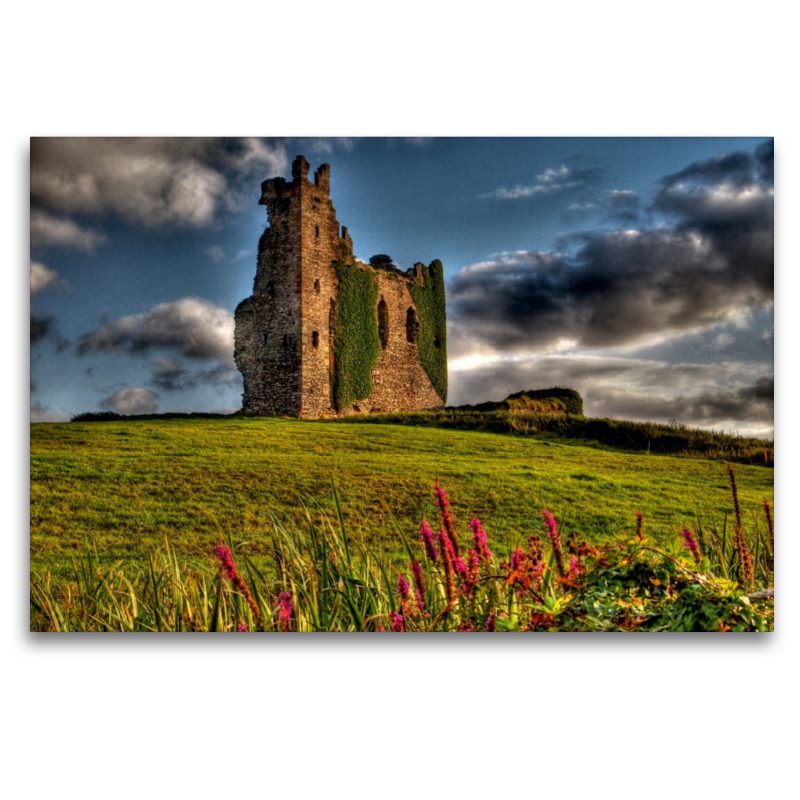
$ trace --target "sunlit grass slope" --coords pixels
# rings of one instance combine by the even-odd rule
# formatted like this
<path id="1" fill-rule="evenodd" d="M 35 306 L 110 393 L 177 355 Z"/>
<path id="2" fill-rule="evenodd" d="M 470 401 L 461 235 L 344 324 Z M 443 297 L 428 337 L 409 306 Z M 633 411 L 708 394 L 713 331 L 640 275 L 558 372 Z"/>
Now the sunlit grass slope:
<path id="1" fill-rule="evenodd" d="M 564 532 L 575 531 L 595 542 L 635 528 L 635 511 L 643 511 L 649 536 L 675 536 L 682 525 L 695 526 L 697 513 L 705 525 L 713 519 L 720 530 L 733 507 L 724 461 L 628 453 L 494 433 L 387 425 L 255 419 L 167 420 L 31 425 L 31 570 L 64 573 L 68 568 L 79 544 L 90 538 L 105 561 L 141 556 L 167 539 L 179 554 L 208 555 L 224 530 L 238 541 L 253 541 L 250 551 L 257 562 L 268 563 L 270 515 L 300 518 L 302 500 L 332 510 L 331 477 L 337 484 L 349 532 L 392 557 L 402 557 L 402 546 L 390 521 L 393 514 L 408 536 L 416 536 L 421 517 L 436 518 L 431 489 L 437 477 L 453 499 L 453 509 L 459 519 L 480 518 L 501 555 L 541 527 L 540 510 L 546 506 L 556 514 Z M 763 498 L 773 500 L 773 469 L 737 464 L 742 509 L 751 525 Z"/>

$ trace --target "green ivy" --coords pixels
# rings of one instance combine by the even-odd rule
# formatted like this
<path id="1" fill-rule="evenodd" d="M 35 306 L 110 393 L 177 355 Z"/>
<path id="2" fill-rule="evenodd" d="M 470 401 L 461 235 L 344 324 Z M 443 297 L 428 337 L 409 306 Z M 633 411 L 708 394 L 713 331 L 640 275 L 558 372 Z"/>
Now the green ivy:
<path id="1" fill-rule="evenodd" d="M 355 265 L 352 254 L 343 246 L 335 266 L 339 286 L 334 327 L 334 368 L 332 374 L 332 391 L 336 409 L 343 410 L 356 401 L 368 398 L 373 390 L 372 371 L 381 353 L 376 310 L 379 290 L 372 269 L 362 269 Z"/>
<path id="2" fill-rule="evenodd" d="M 409 288 L 411 294 L 415 302 L 420 324 L 420 330 L 417 344 L 421 364 L 428 375 L 434 388 L 442 401 L 446 403 L 448 388 L 447 353 L 446 348 L 446 317 L 444 279 L 442 262 L 436 259 L 427 267 L 422 267 L 423 283 L 413 282 Z"/>

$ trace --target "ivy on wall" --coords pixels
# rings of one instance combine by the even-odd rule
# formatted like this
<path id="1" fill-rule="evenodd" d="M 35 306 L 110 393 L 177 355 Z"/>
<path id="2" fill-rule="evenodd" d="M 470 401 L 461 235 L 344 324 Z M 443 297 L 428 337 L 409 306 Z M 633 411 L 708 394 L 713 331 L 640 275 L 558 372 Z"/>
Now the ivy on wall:
<path id="1" fill-rule="evenodd" d="M 357 268 L 351 253 L 342 245 L 339 258 L 335 265 L 339 285 L 334 326 L 334 364 L 332 374 L 332 394 L 337 410 L 343 410 L 356 401 L 368 398 L 373 388 L 372 371 L 378 360 L 381 351 L 376 310 L 378 299 L 378 290 L 373 270 Z"/>
<path id="2" fill-rule="evenodd" d="M 413 282 L 408 288 L 415 302 L 420 323 L 420 329 L 417 344 L 421 364 L 428 375 L 435 390 L 444 403 L 447 399 L 448 383 L 446 340 L 446 316 L 443 265 L 437 258 L 427 267 L 422 268 L 423 283 Z"/>

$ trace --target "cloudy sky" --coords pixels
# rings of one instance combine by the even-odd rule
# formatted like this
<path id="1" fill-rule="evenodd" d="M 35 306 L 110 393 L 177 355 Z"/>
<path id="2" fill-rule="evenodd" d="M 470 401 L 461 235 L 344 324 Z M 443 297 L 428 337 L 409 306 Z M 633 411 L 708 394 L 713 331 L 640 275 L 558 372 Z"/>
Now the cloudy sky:
<path id="1" fill-rule="evenodd" d="M 258 205 L 261 180 L 278 175 L 289 177 L 293 156 L 303 153 L 313 165 L 331 163 L 331 193 L 340 223 L 349 227 L 359 259 L 386 252 L 403 268 L 439 257 L 445 265 L 449 316 L 450 404 L 477 403 L 523 389 L 569 386 L 582 392 L 587 415 L 678 423 L 773 437 L 773 145 L 768 138 L 176 139 L 65 139 L 31 139 L 31 420 L 62 420 L 84 411 L 108 409 L 123 413 L 235 410 L 240 407 L 242 383 L 232 360 L 233 310 L 252 291 L 258 239 L 267 221 L 264 207 Z"/>

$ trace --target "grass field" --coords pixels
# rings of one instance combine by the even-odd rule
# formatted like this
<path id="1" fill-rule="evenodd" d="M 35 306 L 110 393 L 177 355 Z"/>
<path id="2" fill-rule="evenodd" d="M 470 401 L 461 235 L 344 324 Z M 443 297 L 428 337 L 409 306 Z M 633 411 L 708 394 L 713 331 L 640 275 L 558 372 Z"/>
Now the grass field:
<path id="1" fill-rule="evenodd" d="M 402 545 L 390 521 L 393 514 L 409 538 L 416 538 L 421 517 L 437 518 L 431 490 L 436 478 L 448 492 L 458 526 L 465 530 L 473 516 L 481 519 L 499 554 L 507 553 L 532 532 L 540 533 L 542 507 L 553 511 L 566 535 L 572 530 L 595 542 L 635 530 L 635 511 L 643 511 L 647 532 L 654 538 L 676 537 L 681 525 L 695 526 L 697 514 L 706 525 L 714 519 L 719 529 L 734 510 L 724 461 L 618 451 L 536 438 L 482 432 L 377 424 L 254 419 L 127 421 L 31 425 L 31 571 L 66 574 L 78 547 L 86 538 L 94 542 L 102 561 L 143 557 L 167 538 L 179 555 L 208 556 L 224 530 L 237 541 L 250 541 L 254 562 L 267 566 L 271 514 L 297 519 L 302 513 L 301 501 L 332 510 L 331 478 L 337 485 L 349 531 L 393 558 L 402 558 Z M 737 464 L 737 472 L 746 525 L 752 525 L 763 498 L 773 500 L 773 469 Z"/>

